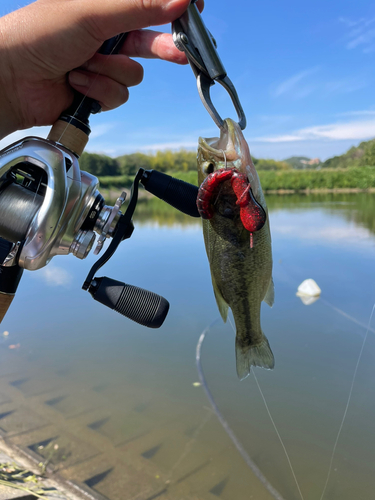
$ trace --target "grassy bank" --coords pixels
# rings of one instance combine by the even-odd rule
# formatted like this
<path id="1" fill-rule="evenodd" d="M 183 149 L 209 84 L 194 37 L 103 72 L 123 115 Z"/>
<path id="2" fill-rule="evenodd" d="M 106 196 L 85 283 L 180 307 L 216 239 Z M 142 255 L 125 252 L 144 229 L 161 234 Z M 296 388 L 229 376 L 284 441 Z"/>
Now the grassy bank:
<path id="1" fill-rule="evenodd" d="M 263 190 L 268 191 L 289 190 L 293 191 L 316 190 L 351 189 L 366 190 L 375 187 L 375 167 L 363 167 L 359 168 L 351 168 L 339 170 L 337 169 L 311 170 L 264 171 L 258 171 Z"/>
<path id="2" fill-rule="evenodd" d="M 99 176 L 100 186 L 105 189 L 120 188 L 125 187 L 130 188 L 134 179 L 135 175 L 121 175 L 119 176 Z M 197 171 L 180 172 L 182 171 L 171 171 L 167 174 L 176 178 L 192 184 L 197 185 Z"/>
<path id="3" fill-rule="evenodd" d="M 375 187 L 375 167 L 355 167 L 357 168 L 339 169 L 305 170 L 291 170 L 271 171 L 259 170 L 258 172 L 263 190 L 272 192 L 283 191 L 292 192 L 307 191 L 311 190 L 316 191 L 326 191 L 339 189 L 350 190 L 368 190 Z M 122 175 L 124 176 L 115 176 L 99 177 L 101 187 L 108 189 L 120 189 L 124 187 L 130 187 L 133 180 L 133 176 Z M 197 173 L 192 170 L 187 172 L 167 172 L 172 176 L 193 184 L 197 185 Z"/>

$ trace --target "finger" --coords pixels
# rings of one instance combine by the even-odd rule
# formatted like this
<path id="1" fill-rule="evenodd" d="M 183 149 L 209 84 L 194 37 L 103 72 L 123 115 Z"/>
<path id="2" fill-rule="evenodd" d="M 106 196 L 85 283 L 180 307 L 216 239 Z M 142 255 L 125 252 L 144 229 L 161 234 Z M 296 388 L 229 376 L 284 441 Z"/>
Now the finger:
<path id="1" fill-rule="evenodd" d="M 144 73 L 142 65 L 123 54 L 114 54 L 109 56 L 97 53 L 92 58 L 82 65 L 80 69 L 93 73 L 95 75 L 100 75 L 105 76 L 127 87 L 131 87 L 139 84 L 142 82 Z"/>
<path id="2" fill-rule="evenodd" d="M 12 34 L 11 43 L 22 46 L 32 41 L 34 56 L 37 62 L 42 60 L 44 66 L 49 66 L 54 73 L 61 69 L 68 71 L 82 64 L 82 62 L 92 57 L 104 41 L 118 34 L 152 26 L 169 23 L 181 16 L 190 4 L 189 0 L 71 0 L 38 0 L 17 11 L 6 16 L 10 24 L 15 23 L 23 28 Z M 199 0 L 197 4 L 199 8 L 203 8 L 203 1 Z M 73 49 L 79 46 L 79 50 Z M 177 59 L 182 56 L 176 55 Z"/>
<path id="3" fill-rule="evenodd" d="M 187 60 L 185 54 L 177 49 L 173 41 L 172 35 L 148 30 L 137 30 L 129 33 L 123 47 L 120 52 L 131 57 L 152 58 L 159 58 L 168 61 L 180 64 L 186 64 Z"/>
<path id="4" fill-rule="evenodd" d="M 93 98 L 98 101 L 104 111 L 116 108 L 125 103 L 129 97 L 129 93 L 127 87 L 112 79 L 102 75 L 96 75 L 90 72 L 79 70 L 75 70 L 69 73 L 69 83 L 73 88 L 87 97 Z"/>
<path id="5" fill-rule="evenodd" d="M 75 16 L 82 14 L 81 18 L 84 24 L 93 30 L 91 33 L 94 37 L 103 41 L 122 32 L 127 32 L 142 28 L 170 23 L 181 16 L 186 10 L 190 4 L 190 0 L 133 0 L 125 2 L 122 0 L 91 0 L 91 3 L 86 0 L 76 0 Z M 203 7 L 203 1 L 199 0 L 197 5 L 201 10 Z M 86 15 L 89 7 L 90 15 Z M 62 1 L 66 3 L 66 0 L 59 0 Z"/>

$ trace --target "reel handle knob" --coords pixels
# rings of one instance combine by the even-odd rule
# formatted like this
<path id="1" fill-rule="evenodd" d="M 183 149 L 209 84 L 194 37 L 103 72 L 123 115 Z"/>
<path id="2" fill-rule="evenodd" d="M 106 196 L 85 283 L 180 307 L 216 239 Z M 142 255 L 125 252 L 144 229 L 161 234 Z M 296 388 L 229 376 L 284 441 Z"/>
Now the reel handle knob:
<path id="1" fill-rule="evenodd" d="M 169 304 L 167 300 L 161 296 L 149 291 L 106 277 L 102 277 L 93 279 L 88 290 L 95 300 L 116 311 L 128 318 L 144 326 L 151 328 L 159 328 L 163 323 L 167 315 L 169 308 Z"/>
<path id="2" fill-rule="evenodd" d="M 200 217 L 196 202 L 198 194 L 198 187 L 191 184 L 172 177 L 166 174 L 153 170 L 148 170 L 144 172 L 141 182 L 145 189 L 159 198 L 185 214 L 194 217 Z"/>

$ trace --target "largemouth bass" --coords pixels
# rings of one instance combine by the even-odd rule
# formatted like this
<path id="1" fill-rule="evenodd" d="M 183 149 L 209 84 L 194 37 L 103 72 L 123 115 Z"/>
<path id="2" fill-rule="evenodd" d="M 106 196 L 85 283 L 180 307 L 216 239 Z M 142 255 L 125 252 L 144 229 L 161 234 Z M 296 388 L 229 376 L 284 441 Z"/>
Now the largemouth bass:
<path id="1" fill-rule="evenodd" d="M 218 307 L 225 323 L 227 319 L 228 307 L 232 310 L 236 328 L 236 356 L 237 374 L 241 380 L 248 376 L 252 365 L 272 369 L 274 365 L 274 357 L 266 337 L 262 332 L 260 320 L 261 301 L 265 301 L 271 308 L 274 301 L 274 289 L 272 277 L 272 262 L 271 239 L 267 208 L 258 175 L 253 164 L 248 147 L 241 130 L 237 123 L 227 118 L 219 138 L 207 139 L 200 138 L 198 152 L 198 179 L 200 187 L 197 204 L 202 217 L 204 240 L 210 266 L 213 288 Z M 247 205 L 252 207 L 251 212 L 246 215 Z M 242 191 L 238 184 L 247 186 Z"/>

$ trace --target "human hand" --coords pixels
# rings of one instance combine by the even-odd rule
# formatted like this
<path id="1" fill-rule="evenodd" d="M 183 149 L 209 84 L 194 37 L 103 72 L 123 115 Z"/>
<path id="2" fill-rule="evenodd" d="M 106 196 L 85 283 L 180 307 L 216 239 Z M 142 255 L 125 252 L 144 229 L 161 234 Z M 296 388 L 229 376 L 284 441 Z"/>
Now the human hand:
<path id="1" fill-rule="evenodd" d="M 62 112 L 69 107 L 73 100 L 73 88 L 86 95 L 99 101 L 103 110 L 112 109 L 128 101 L 128 87 L 139 84 L 143 78 L 143 67 L 129 57 L 158 58 L 181 64 L 186 63 L 185 55 L 177 50 L 170 35 L 142 29 L 149 26 L 165 24 L 177 19 L 188 7 L 190 0 L 39 0 L 0 19 L 0 138 L 16 130 L 36 126 L 53 124 Z M 130 32 L 119 54 L 107 56 L 96 53 L 104 41 L 122 32 Z M 197 2 L 198 8 L 203 9 L 203 0 Z"/>

